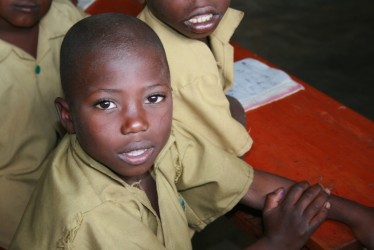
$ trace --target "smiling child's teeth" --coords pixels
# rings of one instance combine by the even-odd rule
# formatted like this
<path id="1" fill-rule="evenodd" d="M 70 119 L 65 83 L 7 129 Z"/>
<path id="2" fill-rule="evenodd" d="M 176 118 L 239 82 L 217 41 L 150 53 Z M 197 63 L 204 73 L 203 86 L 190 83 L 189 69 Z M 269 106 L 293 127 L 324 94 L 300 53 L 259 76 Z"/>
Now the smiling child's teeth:
<path id="1" fill-rule="evenodd" d="M 136 150 L 126 153 L 130 156 L 134 156 L 132 157 L 137 156 L 138 156 L 142 154 L 147 150 L 145 149 L 138 149 L 140 150 Z"/>
<path id="2" fill-rule="evenodd" d="M 213 16 L 213 14 L 209 14 L 209 15 L 202 16 L 197 18 L 191 18 L 189 21 L 192 23 L 201 23 L 209 21 Z"/>

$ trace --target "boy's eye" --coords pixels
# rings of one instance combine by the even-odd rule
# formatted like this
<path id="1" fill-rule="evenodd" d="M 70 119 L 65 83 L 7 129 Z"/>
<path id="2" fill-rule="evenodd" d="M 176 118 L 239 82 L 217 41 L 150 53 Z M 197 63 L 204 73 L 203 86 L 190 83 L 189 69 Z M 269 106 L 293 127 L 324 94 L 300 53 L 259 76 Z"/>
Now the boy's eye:
<path id="1" fill-rule="evenodd" d="M 102 101 L 101 101 L 95 104 L 95 108 L 96 107 L 103 110 L 107 110 L 111 109 L 116 108 L 116 106 L 112 101 L 104 100 Z"/>
<path id="2" fill-rule="evenodd" d="M 165 96 L 163 95 L 152 95 L 146 98 L 146 103 L 149 104 L 153 104 L 158 103 L 164 100 L 165 98 Z"/>

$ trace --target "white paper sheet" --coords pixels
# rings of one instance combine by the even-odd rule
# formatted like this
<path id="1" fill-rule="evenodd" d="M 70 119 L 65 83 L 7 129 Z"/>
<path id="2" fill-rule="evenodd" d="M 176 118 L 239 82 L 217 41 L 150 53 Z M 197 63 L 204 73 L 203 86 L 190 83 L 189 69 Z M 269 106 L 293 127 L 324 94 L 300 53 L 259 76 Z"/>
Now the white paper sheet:
<path id="1" fill-rule="evenodd" d="M 251 58 L 247 58 L 240 61 L 235 62 L 234 67 L 234 83 L 227 93 L 229 95 L 236 97 L 242 105 L 246 111 L 259 107 L 266 104 L 283 98 L 300 90 L 304 89 L 304 87 L 290 78 L 285 72 L 268 66 L 260 61 Z"/>

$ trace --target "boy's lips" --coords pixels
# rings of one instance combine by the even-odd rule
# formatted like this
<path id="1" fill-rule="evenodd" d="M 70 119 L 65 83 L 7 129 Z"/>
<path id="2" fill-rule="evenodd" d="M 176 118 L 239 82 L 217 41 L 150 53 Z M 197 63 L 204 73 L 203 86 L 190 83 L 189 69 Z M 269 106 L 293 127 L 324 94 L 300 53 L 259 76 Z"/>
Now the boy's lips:
<path id="1" fill-rule="evenodd" d="M 196 33 L 200 33 L 211 32 L 217 25 L 220 19 L 220 15 L 211 13 L 206 13 L 208 14 L 203 14 L 194 16 L 191 18 L 185 21 L 184 24 L 190 29 Z"/>
<path id="2" fill-rule="evenodd" d="M 138 148 L 134 149 L 124 152 L 122 152 L 118 154 L 120 159 L 127 163 L 131 165 L 140 165 L 146 162 L 152 154 L 154 150 L 154 147 L 146 147 L 142 148 Z"/>
<path id="3" fill-rule="evenodd" d="M 213 14 L 205 14 L 207 15 L 202 15 L 196 16 L 188 20 L 190 22 L 195 24 L 199 23 L 203 23 L 207 22 L 211 20 L 213 16 Z"/>
<path id="4" fill-rule="evenodd" d="M 13 5 L 15 10 L 27 13 L 30 13 L 35 11 L 40 7 L 36 4 L 21 3 L 17 3 Z"/>

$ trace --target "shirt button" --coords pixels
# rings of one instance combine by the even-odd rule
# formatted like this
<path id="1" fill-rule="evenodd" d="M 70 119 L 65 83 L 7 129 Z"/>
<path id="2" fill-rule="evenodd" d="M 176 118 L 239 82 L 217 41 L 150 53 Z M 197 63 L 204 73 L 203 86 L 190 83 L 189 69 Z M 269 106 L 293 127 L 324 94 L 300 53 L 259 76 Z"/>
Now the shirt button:
<path id="1" fill-rule="evenodd" d="M 35 68 L 35 73 L 38 74 L 41 72 L 41 69 L 39 65 L 38 64 Z"/>

